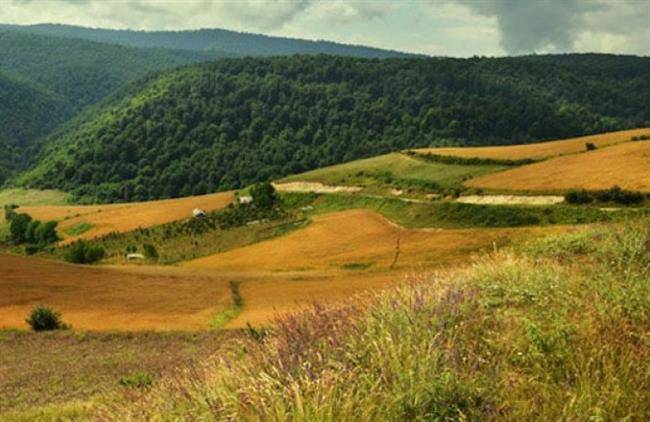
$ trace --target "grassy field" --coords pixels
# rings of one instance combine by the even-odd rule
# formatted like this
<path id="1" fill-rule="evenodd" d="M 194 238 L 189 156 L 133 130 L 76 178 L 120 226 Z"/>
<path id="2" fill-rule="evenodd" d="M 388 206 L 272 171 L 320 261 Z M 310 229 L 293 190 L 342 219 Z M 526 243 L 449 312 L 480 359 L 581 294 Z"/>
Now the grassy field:
<path id="1" fill-rule="evenodd" d="M 541 192 L 558 191 L 564 191 L 576 188 L 582 188 L 590 190 L 605 189 L 617 185 L 625 189 L 646 192 L 650 192 L 650 141 L 633 141 L 593 151 L 560 157 L 516 168 L 493 174 L 485 175 L 468 181 L 464 184 L 469 187 L 508 191 L 537 191 Z"/>
<path id="2" fill-rule="evenodd" d="M 21 206 L 17 211 L 26 213 L 38 220 L 44 221 L 55 220 L 60 222 L 58 230 L 64 239 L 62 243 L 66 244 L 78 239 L 90 239 L 114 232 L 126 232 L 141 228 L 150 227 L 190 217 L 194 208 L 198 208 L 208 211 L 220 209 L 233 201 L 234 197 L 233 192 L 224 192 L 214 194 L 176 199 L 124 204 L 93 205 L 43 206 Z M 86 225 L 89 229 L 75 235 L 73 230 L 81 225 Z"/>
<path id="3" fill-rule="evenodd" d="M 415 150 L 419 152 L 470 158 L 473 157 L 495 159 L 509 159 L 513 160 L 528 159 L 545 159 L 562 155 L 580 153 L 586 150 L 585 143 L 592 143 L 598 148 L 629 141 L 635 136 L 650 135 L 650 128 L 644 128 L 593 135 L 562 140 L 551 141 L 522 145 L 479 147 L 428 148 Z"/>
<path id="4" fill-rule="evenodd" d="M 193 271 L 171 267 L 131 267 L 127 266 L 101 267 L 88 267 L 32 258 L 0 255 L 0 328 L 28 328 L 24 320 L 34 305 L 43 304 L 52 306 L 62 313 L 65 321 L 77 329 L 100 330 L 135 330 L 152 329 L 163 330 L 208 328 L 210 320 L 230 306 L 230 293 L 227 279 L 211 272 Z"/>
<path id="5" fill-rule="evenodd" d="M 650 412 L 650 350 L 647 346 L 650 316 L 650 256 L 648 223 L 622 228 L 598 228 L 547 239 L 521 248 L 490 253 L 475 259 L 471 266 L 455 271 L 416 278 L 411 283 L 376 295 L 355 298 L 336 307 L 316 306 L 300 314 L 279 319 L 274 331 L 265 338 L 258 332 L 232 349 L 246 351 L 206 360 L 201 368 L 159 384 L 142 394 L 108 398 L 93 411 L 105 413 L 118 420 L 179 420 L 190 417 L 201 420 L 645 420 Z"/>
<path id="6" fill-rule="evenodd" d="M 312 208 L 306 214 L 323 214 L 351 209 L 368 209 L 379 213 L 391 221 L 407 228 L 444 228 L 448 229 L 506 227 L 564 224 L 581 224 L 611 221 L 619 221 L 636 216 L 638 211 L 619 211 L 615 213 L 602 211 L 597 208 L 562 205 L 536 206 L 510 205 L 481 205 L 442 201 L 420 201 L 416 202 L 387 197 L 339 194 L 319 195 L 294 193 L 284 195 L 286 201 Z"/>
<path id="7" fill-rule="evenodd" d="M 12 204 L 23 206 L 57 205 L 64 205 L 68 203 L 69 195 L 63 192 L 54 190 L 40 190 L 18 189 L 9 189 L 0 191 L 0 208 L 4 207 L 5 205 Z"/>
<path id="8" fill-rule="evenodd" d="M 291 182 L 301 181 L 306 182 L 317 182 L 329 185 L 344 185 L 363 186 L 366 192 L 379 191 L 384 192 L 386 187 L 393 187 L 399 189 L 425 189 L 423 190 L 461 188 L 462 182 L 470 178 L 501 170 L 507 168 L 502 166 L 486 165 L 469 166 L 465 165 L 453 165 L 428 162 L 416 159 L 400 153 L 392 153 L 385 155 L 351 162 L 324 168 L 288 177 L 282 181 Z"/>
<path id="9" fill-rule="evenodd" d="M 43 409 L 55 409 L 72 417 L 102 395 L 112 391 L 129 391 L 128 382 L 137 380 L 157 382 L 161 377 L 172 375 L 177 369 L 195 364 L 211 356 L 240 335 L 236 332 L 208 331 L 190 333 L 176 332 L 157 333 L 151 332 L 128 333 L 112 332 L 107 333 L 70 331 L 47 333 L 36 333 L 0 330 L 0 364 L 3 374 L 0 378 L 0 420 L 44 420 L 49 412 Z"/>

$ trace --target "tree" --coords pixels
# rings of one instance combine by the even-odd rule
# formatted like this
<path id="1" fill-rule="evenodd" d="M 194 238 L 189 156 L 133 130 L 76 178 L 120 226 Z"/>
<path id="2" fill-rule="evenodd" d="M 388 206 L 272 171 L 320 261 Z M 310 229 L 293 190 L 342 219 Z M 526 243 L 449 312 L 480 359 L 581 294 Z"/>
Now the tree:
<path id="1" fill-rule="evenodd" d="M 266 182 L 262 183 L 258 183 L 251 187 L 250 192 L 252 199 L 252 204 L 256 207 L 260 209 L 271 209 L 276 205 L 277 201 L 277 197 L 276 190 L 270 182 Z"/>
<path id="2" fill-rule="evenodd" d="M 26 236 L 28 227 L 33 218 L 27 214 L 15 214 L 12 219 L 10 224 L 10 228 L 11 240 L 16 244 L 21 244 L 26 242 Z"/>

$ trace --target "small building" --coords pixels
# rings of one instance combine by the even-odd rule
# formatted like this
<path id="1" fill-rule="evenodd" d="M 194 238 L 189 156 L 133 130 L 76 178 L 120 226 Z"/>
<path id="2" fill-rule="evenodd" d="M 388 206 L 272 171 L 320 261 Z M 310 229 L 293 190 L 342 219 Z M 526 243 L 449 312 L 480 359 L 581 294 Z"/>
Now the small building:
<path id="1" fill-rule="evenodd" d="M 144 260 L 145 258 L 143 254 L 137 253 L 130 253 L 126 255 L 127 260 Z"/>
<path id="2" fill-rule="evenodd" d="M 193 210 L 192 214 L 194 218 L 202 218 L 206 216 L 206 212 L 204 210 L 197 208 Z"/>
<path id="3" fill-rule="evenodd" d="M 252 203 L 253 199 L 252 196 L 239 196 L 239 203 L 242 204 L 248 204 Z"/>

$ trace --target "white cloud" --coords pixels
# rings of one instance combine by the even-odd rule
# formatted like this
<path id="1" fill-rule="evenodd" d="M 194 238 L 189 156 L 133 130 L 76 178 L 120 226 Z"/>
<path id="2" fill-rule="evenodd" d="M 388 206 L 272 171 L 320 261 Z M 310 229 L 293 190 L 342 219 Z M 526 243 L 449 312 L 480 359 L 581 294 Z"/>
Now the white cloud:
<path id="1" fill-rule="evenodd" d="M 516 54 L 534 52 L 585 51 L 650 54 L 650 0 L 360 0 L 0 0 L 0 23 L 30 24 L 52 22 L 97 27 L 141 29 L 149 30 L 219 28 L 313 39 L 323 39 L 439 55 L 469 56 L 475 54 L 500 55 L 506 53 Z"/>

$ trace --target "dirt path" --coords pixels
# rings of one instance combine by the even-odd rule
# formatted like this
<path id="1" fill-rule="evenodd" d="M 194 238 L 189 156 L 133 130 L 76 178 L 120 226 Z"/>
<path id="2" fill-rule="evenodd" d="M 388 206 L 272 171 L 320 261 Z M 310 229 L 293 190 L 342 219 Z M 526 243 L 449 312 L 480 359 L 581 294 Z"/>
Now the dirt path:
<path id="1" fill-rule="evenodd" d="M 558 196 L 542 195 L 534 196 L 512 195 L 469 195 L 467 196 L 462 196 L 457 199 L 457 202 L 469 204 L 494 205 L 552 205 L 564 202 L 564 196 Z"/>

